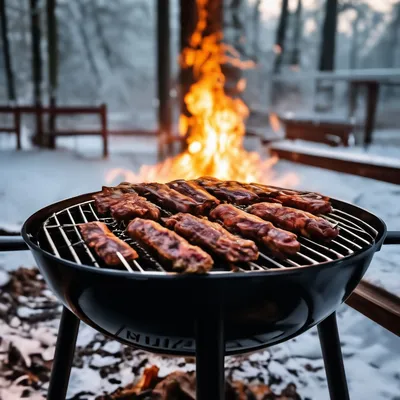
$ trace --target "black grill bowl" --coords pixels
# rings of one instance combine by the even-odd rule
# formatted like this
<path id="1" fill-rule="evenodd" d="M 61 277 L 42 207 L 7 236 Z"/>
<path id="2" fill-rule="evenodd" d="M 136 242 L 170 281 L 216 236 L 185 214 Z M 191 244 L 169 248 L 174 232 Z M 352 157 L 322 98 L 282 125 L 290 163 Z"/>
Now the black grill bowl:
<path id="1" fill-rule="evenodd" d="M 91 199 L 91 193 L 62 201 L 39 211 L 29 218 L 23 226 L 22 233 L 24 239 L 30 248 L 47 283 L 63 304 L 80 319 L 97 330 L 125 344 L 159 353 L 190 356 L 195 354 L 195 327 L 199 319 L 218 318 L 224 322 L 227 355 L 252 351 L 284 341 L 301 333 L 318 323 L 337 309 L 356 287 L 369 265 L 374 252 L 380 248 L 386 233 L 385 224 L 373 214 L 352 205 L 333 200 L 334 207 L 362 219 L 378 231 L 375 243 L 343 259 L 311 266 L 244 273 L 213 274 L 201 276 L 134 273 L 81 265 L 55 257 L 38 246 L 36 239 L 45 220 L 55 212 Z"/>

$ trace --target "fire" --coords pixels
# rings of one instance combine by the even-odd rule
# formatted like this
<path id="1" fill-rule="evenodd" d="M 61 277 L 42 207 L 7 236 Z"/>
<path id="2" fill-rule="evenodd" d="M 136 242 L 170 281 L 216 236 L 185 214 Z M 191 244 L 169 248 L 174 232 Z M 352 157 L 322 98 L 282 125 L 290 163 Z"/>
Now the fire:
<path id="1" fill-rule="evenodd" d="M 229 179 L 247 182 L 271 182 L 273 176 L 272 167 L 278 160 L 275 156 L 262 160 L 259 154 L 255 152 L 247 152 L 242 145 L 245 133 L 245 121 L 249 114 L 249 109 L 239 97 L 229 97 L 225 91 L 225 77 L 220 66 L 227 63 L 240 68 L 251 68 L 254 64 L 250 61 L 242 61 L 235 49 L 221 42 L 222 38 L 222 32 L 205 35 L 205 30 L 207 23 L 207 12 L 206 7 L 208 0 L 197 0 L 198 16 L 198 22 L 190 41 L 190 46 L 184 50 L 180 56 L 180 62 L 183 67 L 192 69 L 195 83 L 193 83 L 184 99 L 190 116 L 181 115 L 179 123 L 180 135 L 186 139 L 187 146 L 185 151 L 156 165 L 142 167 L 138 174 L 119 169 L 114 169 L 108 173 L 106 179 L 108 183 L 114 181 L 117 177 L 122 175 L 124 180 L 135 182 L 142 181 L 151 181 L 166 182 L 177 178 L 192 179 L 201 176 L 212 176 L 222 179 Z M 235 92 L 240 93 L 246 88 L 246 81 L 243 77 L 237 83 Z"/>

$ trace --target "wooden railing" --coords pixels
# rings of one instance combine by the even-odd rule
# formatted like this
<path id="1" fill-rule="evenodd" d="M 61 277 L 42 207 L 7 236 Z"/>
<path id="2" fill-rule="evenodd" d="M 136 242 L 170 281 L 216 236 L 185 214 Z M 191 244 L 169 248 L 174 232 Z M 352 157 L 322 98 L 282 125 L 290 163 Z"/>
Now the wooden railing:
<path id="1" fill-rule="evenodd" d="M 0 128 L 0 131 L 15 133 L 17 136 L 17 148 L 21 149 L 21 131 L 20 120 L 21 114 L 34 114 L 38 122 L 37 127 L 40 131 L 38 133 L 48 137 L 50 147 L 55 148 L 56 144 L 55 139 L 59 136 L 79 136 L 98 135 L 102 137 L 103 143 L 103 156 L 108 157 L 108 137 L 107 114 L 107 108 L 105 104 L 97 106 L 39 106 L 41 107 L 24 105 L 12 106 L 0 106 L 0 114 L 12 114 L 14 117 L 14 127 Z M 81 115 L 86 114 L 98 115 L 100 119 L 100 128 L 88 130 L 60 129 L 56 129 L 56 117 L 63 115 Z M 52 121 L 48 131 L 43 130 L 42 116 L 48 114 Z"/>

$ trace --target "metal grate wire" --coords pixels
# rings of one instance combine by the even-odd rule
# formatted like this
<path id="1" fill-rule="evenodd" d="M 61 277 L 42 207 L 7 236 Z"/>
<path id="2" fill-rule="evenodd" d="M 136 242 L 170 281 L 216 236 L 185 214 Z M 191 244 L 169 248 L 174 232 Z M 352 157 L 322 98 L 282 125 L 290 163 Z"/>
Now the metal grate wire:
<path id="1" fill-rule="evenodd" d="M 93 266 L 99 268 L 109 268 L 83 240 L 78 228 L 79 224 L 94 221 L 103 221 L 115 235 L 129 244 L 138 252 L 139 256 L 138 260 L 128 261 L 118 251 L 117 255 L 121 261 L 122 268 L 132 273 L 161 274 L 175 274 L 175 272 L 168 272 L 161 262 L 138 242 L 125 235 L 125 223 L 116 221 L 110 216 L 103 217 L 96 214 L 93 199 L 69 207 L 55 213 L 48 218 L 43 226 L 43 231 L 39 239 L 39 245 L 59 258 L 67 259 L 81 265 Z M 338 260 L 372 244 L 377 234 L 375 229 L 358 218 L 335 208 L 331 213 L 323 217 L 331 223 L 338 225 L 340 233 L 336 239 L 328 243 L 317 242 L 308 238 L 298 235 L 301 248 L 299 252 L 284 259 L 278 258 L 269 254 L 267 249 L 260 248 L 260 257 L 256 262 L 244 263 L 233 267 L 218 261 L 214 262 L 216 266 L 208 273 L 215 274 L 221 274 L 232 273 L 233 270 L 249 273 L 256 271 L 317 265 L 321 263 Z M 162 210 L 165 215 L 170 213 Z"/>

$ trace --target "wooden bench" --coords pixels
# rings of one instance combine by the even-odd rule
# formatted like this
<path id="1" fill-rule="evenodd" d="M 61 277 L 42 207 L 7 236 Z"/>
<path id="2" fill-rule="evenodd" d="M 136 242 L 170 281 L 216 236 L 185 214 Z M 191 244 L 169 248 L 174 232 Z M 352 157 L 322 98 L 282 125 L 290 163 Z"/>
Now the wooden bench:
<path id="1" fill-rule="evenodd" d="M 279 116 L 280 119 L 285 126 L 286 139 L 300 139 L 308 141 L 323 143 L 333 146 L 349 146 L 350 138 L 354 130 L 354 124 L 344 120 L 334 119 L 317 119 L 310 117 L 309 118 L 296 116 L 291 117 L 285 116 Z"/>

